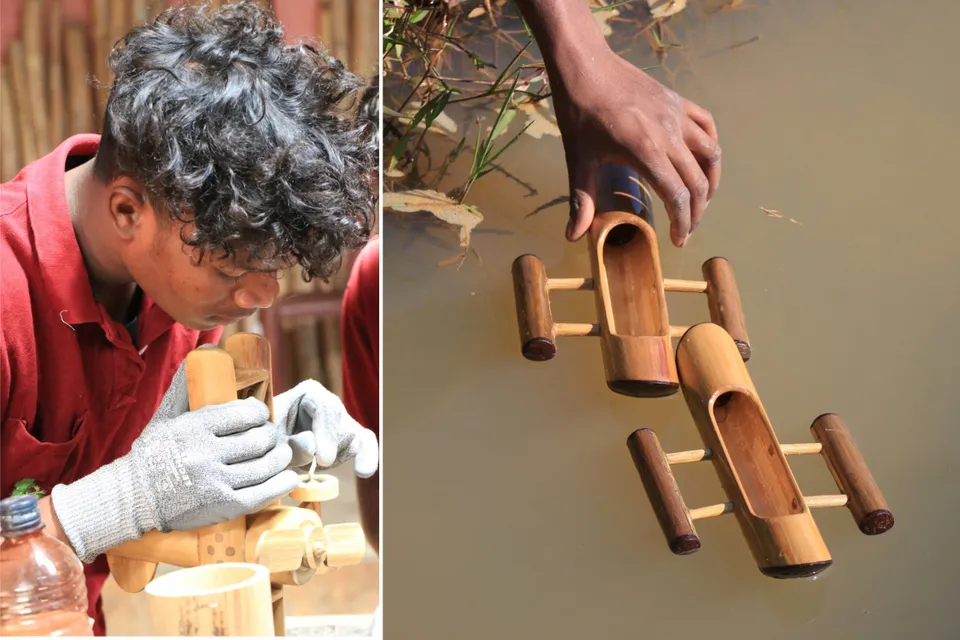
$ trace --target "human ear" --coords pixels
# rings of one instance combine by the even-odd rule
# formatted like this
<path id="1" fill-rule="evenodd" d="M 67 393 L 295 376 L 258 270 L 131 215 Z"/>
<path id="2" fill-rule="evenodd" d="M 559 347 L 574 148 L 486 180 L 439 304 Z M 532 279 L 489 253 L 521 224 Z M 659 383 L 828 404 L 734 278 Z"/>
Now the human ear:
<path id="1" fill-rule="evenodd" d="M 142 186 L 128 178 L 119 178 L 111 183 L 108 187 L 108 205 L 111 219 L 116 230 L 123 239 L 132 240 L 142 228 L 145 219 L 151 211 Z"/>

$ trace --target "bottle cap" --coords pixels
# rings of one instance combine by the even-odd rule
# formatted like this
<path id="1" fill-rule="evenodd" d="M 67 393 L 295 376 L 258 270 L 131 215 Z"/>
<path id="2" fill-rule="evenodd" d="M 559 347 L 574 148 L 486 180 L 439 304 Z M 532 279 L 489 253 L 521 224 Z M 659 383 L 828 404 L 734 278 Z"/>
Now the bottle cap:
<path id="1" fill-rule="evenodd" d="M 33 529 L 42 524 L 42 520 L 40 512 L 38 498 L 34 495 L 13 496 L 0 501 L 0 527 L 3 533 L 14 533 Z"/>

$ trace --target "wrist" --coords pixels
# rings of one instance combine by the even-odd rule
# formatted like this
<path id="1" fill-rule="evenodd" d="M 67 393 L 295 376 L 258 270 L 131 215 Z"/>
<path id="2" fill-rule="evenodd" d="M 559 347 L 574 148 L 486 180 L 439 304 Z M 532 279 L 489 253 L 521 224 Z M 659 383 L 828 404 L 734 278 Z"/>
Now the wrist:
<path id="1" fill-rule="evenodd" d="M 560 86 L 593 66 L 597 57 L 602 56 L 611 50 L 586 0 L 517 0 L 517 4 L 536 41 L 543 58 L 552 86 Z"/>
<path id="2" fill-rule="evenodd" d="M 56 485 L 51 492 L 51 505 L 61 529 L 80 560 L 85 563 L 93 562 L 97 556 L 125 542 L 139 538 L 148 530 L 157 528 L 153 511 L 140 494 L 133 463 L 128 457 L 123 457 L 68 485 Z"/>

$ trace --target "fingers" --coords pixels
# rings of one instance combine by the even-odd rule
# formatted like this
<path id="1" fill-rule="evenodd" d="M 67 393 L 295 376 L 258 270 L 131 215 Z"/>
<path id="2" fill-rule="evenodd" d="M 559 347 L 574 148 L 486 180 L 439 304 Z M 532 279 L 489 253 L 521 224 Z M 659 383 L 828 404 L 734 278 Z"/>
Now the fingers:
<path id="1" fill-rule="evenodd" d="M 570 218 L 566 231 L 566 238 L 572 242 L 580 239 L 589 228 L 594 218 L 596 206 L 596 197 L 599 174 L 600 164 L 591 158 L 585 159 L 572 154 L 568 154 L 568 174 L 570 193 Z"/>
<path id="2" fill-rule="evenodd" d="M 671 150 L 670 156 L 677 173 L 683 181 L 689 208 L 689 221 L 687 231 L 680 246 L 684 245 L 688 236 L 695 231 L 699 224 L 706 206 L 710 189 L 710 184 L 703 170 L 691 150 L 683 144 Z"/>
<path id="3" fill-rule="evenodd" d="M 708 203 L 719 187 L 721 172 L 721 149 L 717 140 L 709 135 L 695 123 L 689 121 L 684 128 L 684 142 L 696 158 L 709 183 L 709 188 L 706 198 Z"/>
<path id="4" fill-rule="evenodd" d="M 356 441 L 359 448 L 356 454 L 354 465 L 356 475 L 361 478 L 368 478 L 374 475 L 378 469 L 379 459 L 379 451 L 378 442 L 374 433 L 367 429 L 361 429 L 357 436 Z"/>
<path id="5" fill-rule="evenodd" d="M 668 156 L 655 164 L 647 162 L 644 173 L 648 175 L 650 187 L 654 190 L 663 202 L 671 223 L 671 240 L 675 246 L 682 247 L 685 243 L 690 231 L 691 206 L 690 192 L 681 176 Z"/>
<path id="6" fill-rule="evenodd" d="M 267 482 L 272 478 L 287 470 L 292 457 L 291 447 L 285 443 L 280 443 L 264 455 L 235 464 L 226 465 L 224 471 L 228 485 L 236 489 L 240 489 L 257 485 Z"/>
<path id="7" fill-rule="evenodd" d="M 277 446 L 279 438 L 278 428 L 273 424 L 269 422 L 260 426 L 250 428 L 242 432 L 216 438 L 216 445 L 219 461 L 229 465 L 260 458 L 269 452 Z"/>
<path id="8" fill-rule="evenodd" d="M 293 455 L 290 465 L 295 468 L 300 468 L 308 466 L 312 461 L 316 452 L 315 437 L 312 431 L 304 431 L 289 437 L 287 441 L 292 450 Z"/>
<path id="9" fill-rule="evenodd" d="M 269 421 L 269 409 L 264 403 L 251 397 L 243 400 L 237 400 L 219 405 L 208 405 L 190 413 L 196 416 L 201 416 L 211 433 L 217 436 L 224 436 L 245 431 L 254 427 L 261 426 Z"/>
<path id="10" fill-rule="evenodd" d="M 251 485 L 240 489 L 235 492 L 236 499 L 245 507 L 245 511 L 249 513 L 261 510 L 277 499 L 287 495 L 299 486 L 299 478 L 295 471 L 285 470 L 258 484 Z"/>
<path id="11" fill-rule="evenodd" d="M 698 105 L 688 100 L 683 100 L 683 109 L 687 116 L 715 141 L 718 141 L 718 133 L 713 116 L 709 112 Z"/>

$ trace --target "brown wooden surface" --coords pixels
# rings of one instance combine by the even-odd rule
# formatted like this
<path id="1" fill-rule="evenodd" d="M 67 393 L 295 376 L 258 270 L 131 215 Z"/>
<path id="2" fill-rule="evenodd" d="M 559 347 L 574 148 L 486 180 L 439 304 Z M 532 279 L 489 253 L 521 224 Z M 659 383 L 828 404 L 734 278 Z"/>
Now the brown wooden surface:
<path id="1" fill-rule="evenodd" d="M 814 436 L 823 446 L 822 452 L 833 477 L 840 490 L 849 497 L 848 506 L 860 530 L 866 535 L 876 535 L 886 531 L 894 526 L 894 518 L 880 489 L 869 470 L 861 454 L 843 420 L 835 414 L 825 414 L 820 416 L 812 423 L 811 430 Z"/>
<path id="2" fill-rule="evenodd" d="M 731 264 L 725 258 L 715 257 L 705 262 L 701 268 L 707 285 L 706 291 L 711 321 L 721 326 L 729 333 L 736 343 L 743 361 L 747 361 L 753 355 L 746 329 L 745 321 L 738 289 Z"/>
<path id="3" fill-rule="evenodd" d="M 742 532 L 761 571 L 767 575 L 781 578 L 808 577 L 826 570 L 832 560 L 782 451 L 735 342 L 723 328 L 714 323 L 702 323 L 691 328 L 681 339 L 677 349 L 677 366 L 684 397 L 705 445 L 712 453 L 711 458 L 725 493 L 734 506 L 734 511 Z"/>
<path id="4" fill-rule="evenodd" d="M 515 259 L 512 266 L 512 272 L 517 315 L 522 355 L 529 360 L 544 361 L 553 358 L 557 351 L 556 347 L 554 327 L 547 286 L 547 278 L 543 263 L 537 256 L 526 254 Z"/>
<path id="5" fill-rule="evenodd" d="M 589 233 L 590 256 L 604 365 L 608 387 L 617 393 L 637 397 L 658 397 L 670 395 L 677 391 L 678 385 L 656 236 L 652 228 L 640 217 L 630 213 L 611 211 L 595 217 Z M 637 229 L 633 234 L 617 231 L 626 227 Z M 607 241 L 612 232 L 618 239 L 614 242 Z"/>
<path id="6" fill-rule="evenodd" d="M 30 91 L 28 79 L 28 71 L 23 44 L 20 40 L 11 43 L 8 50 L 10 69 L 10 79 L 13 90 L 12 94 L 16 105 L 18 121 L 17 131 L 19 135 L 20 162 L 24 167 L 39 158 L 34 125 L 34 115 L 30 103 Z"/>
<path id="7" fill-rule="evenodd" d="M 5 181 L 13 178 L 20 171 L 20 154 L 18 138 L 15 132 L 17 128 L 17 114 L 9 68 L 5 63 L 0 70 L 0 133 L 0 181 Z"/>
<path id="8" fill-rule="evenodd" d="M 49 28 L 49 55 L 47 61 L 47 68 L 49 88 L 48 96 L 50 117 L 47 148 L 52 149 L 59 145 L 65 137 L 66 126 L 65 121 L 66 102 L 65 95 L 65 82 L 63 72 L 63 41 L 62 0 L 53 0 L 50 12 L 45 21 Z"/>
<path id="9" fill-rule="evenodd" d="M 674 554 L 683 555 L 694 553 L 700 548 L 701 544 L 670 467 L 665 457 L 655 432 L 649 429 L 639 429 L 630 435 L 627 442 L 633 461 L 640 476 L 647 495 L 666 538 L 670 549 Z"/>
<path id="10" fill-rule="evenodd" d="M 88 81 L 87 76 L 91 67 L 91 58 L 86 41 L 86 33 L 82 27 L 70 25 L 64 28 L 64 45 L 66 68 L 68 103 L 67 134 L 72 136 L 81 133 L 93 133 L 99 128 L 95 121 L 93 90 Z"/>

